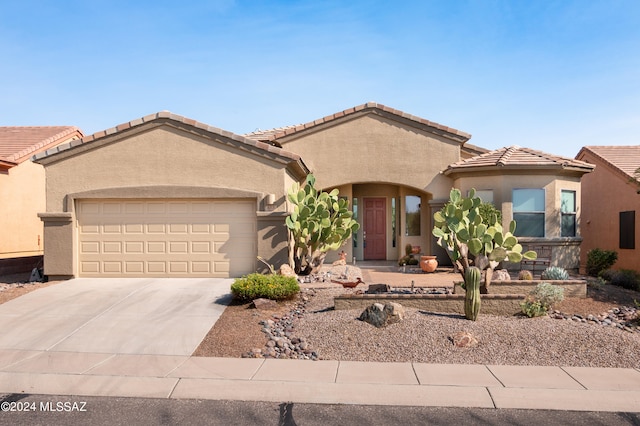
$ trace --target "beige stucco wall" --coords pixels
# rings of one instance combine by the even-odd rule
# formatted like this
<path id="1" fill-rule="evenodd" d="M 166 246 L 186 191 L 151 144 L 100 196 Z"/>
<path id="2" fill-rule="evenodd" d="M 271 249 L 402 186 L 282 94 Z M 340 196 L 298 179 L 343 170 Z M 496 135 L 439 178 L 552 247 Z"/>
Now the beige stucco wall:
<path id="1" fill-rule="evenodd" d="M 284 148 L 300 155 L 316 177 L 318 187 L 329 190 L 338 187 L 341 196 L 347 196 L 352 204 L 354 196 L 360 203 L 357 220 L 362 225 L 362 199 L 368 197 L 382 197 L 386 198 L 387 220 L 387 260 L 396 260 L 404 254 L 404 247 L 407 243 L 420 246 L 423 253 L 428 254 L 431 250 L 431 218 L 428 203 L 433 197 L 447 197 L 454 181 L 440 174 L 449 164 L 460 160 L 460 143 L 377 115 L 369 114 L 317 127 L 314 131 L 279 140 Z M 422 196 L 421 219 L 421 236 L 405 236 L 405 221 L 404 198 L 407 194 Z M 359 260 L 363 259 L 362 226 L 358 234 L 359 245 L 354 249 L 350 240 L 344 248 L 350 261 L 354 256 Z M 394 197 L 397 203 L 396 234 L 396 246 L 393 245 L 391 201 Z M 337 260 L 337 253 L 329 253 L 327 261 Z"/>
<path id="2" fill-rule="evenodd" d="M 59 217 L 44 217 L 46 248 L 60 245 L 66 248 L 53 256 L 52 250 L 45 249 L 45 274 L 57 276 L 76 276 L 75 223 L 75 199 L 94 198 L 255 198 L 258 217 L 258 254 L 272 262 L 281 261 L 287 245 L 284 218 L 287 207 L 285 194 L 295 177 L 287 172 L 286 165 L 231 146 L 233 142 L 225 140 L 221 143 L 165 125 L 157 125 L 141 131 L 122 132 L 89 145 L 76 148 L 71 156 L 46 164 L 47 182 L 47 195 L 46 212 L 52 214 L 67 212 L 72 214 L 71 223 L 61 225 Z M 272 205 L 266 205 L 267 194 L 274 194 L 276 202 Z"/>
<path id="3" fill-rule="evenodd" d="M 285 181 L 284 164 L 279 164 L 259 156 L 164 125 L 141 132 L 124 132 L 118 135 L 118 140 L 51 164 L 47 165 L 47 212 L 66 211 L 65 198 L 68 194 L 80 193 L 101 188 L 118 188 L 156 186 L 176 186 L 233 188 L 265 194 L 274 193 L 279 201 L 274 210 L 283 212 L 286 207 L 284 201 Z M 92 146 L 97 147 L 99 140 Z"/>
<path id="4" fill-rule="evenodd" d="M 316 177 L 318 186 L 324 188 L 335 187 L 349 183 L 366 183 L 370 182 L 398 184 L 433 193 L 435 197 L 446 196 L 450 188 L 450 180 L 443 178 L 438 174 L 450 164 L 459 160 L 460 150 L 460 143 L 375 115 L 370 114 L 343 121 L 336 120 L 336 124 L 321 126 L 315 132 L 301 132 L 301 136 L 279 140 L 284 148 L 300 155 Z"/>
<path id="5" fill-rule="evenodd" d="M 509 223 L 513 219 L 512 194 L 513 189 L 536 188 L 541 188 L 545 190 L 545 238 L 520 238 L 521 244 L 542 244 L 551 245 L 553 256 L 551 264 L 573 270 L 577 270 L 579 265 L 580 247 L 581 217 L 583 210 L 580 203 L 581 195 L 581 184 L 579 175 L 555 173 L 551 171 L 541 172 L 527 172 L 523 170 L 519 173 L 509 172 L 501 174 L 495 173 L 479 173 L 475 176 L 463 175 L 454 180 L 456 187 L 460 189 L 465 196 L 472 187 L 478 190 L 494 190 L 494 203 L 503 215 L 503 227 L 508 228 Z M 561 237 L 561 190 L 576 191 L 576 238 Z"/>
<path id="6" fill-rule="evenodd" d="M 637 187 L 630 183 L 629 179 L 618 173 L 591 154 L 587 152 L 580 159 L 596 165 L 595 171 L 583 177 L 582 202 L 583 207 L 582 218 L 583 241 L 581 255 L 581 266 L 586 268 L 587 253 L 594 248 L 617 251 L 618 259 L 613 268 L 618 269 L 632 269 L 640 272 L 640 263 L 639 259 L 640 249 L 640 194 L 637 194 Z M 635 249 L 620 249 L 619 244 L 619 213 L 624 211 L 635 211 L 636 218 L 635 231 Z"/>
<path id="7" fill-rule="evenodd" d="M 0 173 L 0 203 L 0 258 L 8 258 L 41 255 L 43 248 L 42 236 L 43 232 L 43 225 L 36 213 L 43 211 L 45 207 L 45 173 L 43 167 L 30 161 L 26 161 L 8 170 L 6 174 Z"/>

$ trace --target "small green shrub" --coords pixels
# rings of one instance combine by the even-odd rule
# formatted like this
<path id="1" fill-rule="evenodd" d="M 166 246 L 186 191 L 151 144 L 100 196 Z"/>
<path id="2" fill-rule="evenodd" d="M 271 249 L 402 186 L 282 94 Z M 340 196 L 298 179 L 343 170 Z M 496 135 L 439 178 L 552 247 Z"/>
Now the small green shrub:
<path id="1" fill-rule="evenodd" d="M 525 280 L 529 281 L 533 280 L 533 274 L 528 270 L 521 270 L 518 275 L 518 279 L 521 280 Z"/>
<path id="2" fill-rule="evenodd" d="M 587 274 L 591 276 L 599 276 L 600 273 L 610 268 L 614 265 L 617 260 L 618 256 L 617 252 L 612 250 L 603 250 L 598 248 L 594 248 L 588 252 L 586 270 Z"/>
<path id="3" fill-rule="evenodd" d="M 235 280 L 231 287 L 231 292 L 235 298 L 244 301 L 248 301 L 259 298 L 266 298 L 274 300 L 283 300 L 291 298 L 300 291 L 296 278 L 277 275 L 266 275 L 254 273 Z"/>
<path id="4" fill-rule="evenodd" d="M 560 302 L 564 299 L 564 289 L 561 287 L 555 286 L 548 283 L 540 283 L 530 293 L 521 305 L 522 312 L 530 317 L 545 315 L 553 305 Z"/>
<path id="5" fill-rule="evenodd" d="M 610 284 L 637 291 L 640 291 L 640 274 L 634 270 L 624 269 L 619 270 L 606 270 L 601 273 L 601 277 L 605 280 L 610 283 Z"/>
<path id="6" fill-rule="evenodd" d="M 541 275 L 541 279 L 546 280 L 568 280 L 570 277 L 568 272 L 563 268 L 555 266 L 552 266 L 547 268 L 543 271 Z"/>
<path id="7" fill-rule="evenodd" d="M 542 316 L 547 313 L 547 309 L 543 307 L 543 306 L 540 302 L 527 299 L 523 302 L 521 302 L 521 306 L 522 312 L 530 318 Z"/>

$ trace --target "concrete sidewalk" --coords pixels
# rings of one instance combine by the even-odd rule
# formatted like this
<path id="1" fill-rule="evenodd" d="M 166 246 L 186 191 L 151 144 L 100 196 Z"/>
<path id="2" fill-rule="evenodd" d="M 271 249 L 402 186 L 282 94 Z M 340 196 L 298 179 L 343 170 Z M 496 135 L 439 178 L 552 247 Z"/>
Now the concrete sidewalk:
<path id="1" fill-rule="evenodd" d="M 640 369 L 434 364 L 412 363 L 373 363 L 369 362 L 223 358 L 202 358 L 198 357 L 11 350 L 0 350 L 0 393 L 165 398 L 374 405 L 500 408 L 630 412 L 640 412 Z"/>

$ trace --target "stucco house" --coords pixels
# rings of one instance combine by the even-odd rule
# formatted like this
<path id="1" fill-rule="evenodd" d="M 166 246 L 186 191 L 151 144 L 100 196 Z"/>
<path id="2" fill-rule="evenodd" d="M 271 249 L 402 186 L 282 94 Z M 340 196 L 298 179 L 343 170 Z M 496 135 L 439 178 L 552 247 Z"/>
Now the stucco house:
<path id="1" fill-rule="evenodd" d="M 0 127 L 0 201 L 0 270 L 0 274 L 7 274 L 28 271 L 41 264 L 43 251 L 43 225 L 37 215 L 45 209 L 45 173 L 43 167 L 30 161 L 33 155 L 60 144 L 83 137 L 81 131 L 73 126 L 13 126 L 11 127 Z"/>
<path id="2" fill-rule="evenodd" d="M 633 269 L 640 272 L 640 226 L 638 226 L 638 212 L 640 212 L 640 184 L 634 179 L 634 173 L 640 166 L 640 145 L 632 146 L 586 146 L 581 149 L 576 158 L 593 164 L 597 167 L 594 172 L 584 178 L 582 182 L 582 229 L 583 243 L 581 249 L 581 266 L 586 268 L 587 253 L 594 248 L 614 250 L 618 253 L 618 259 L 613 269 Z"/>
<path id="3" fill-rule="evenodd" d="M 501 155 L 469 144 L 470 134 L 371 102 L 305 124 L 238 135 L 167 112 L 147 116 L 37 155 L 36 159 L 47 171 L 47 210 L 40 215 L 45 224 L 45 274 L 52 276 L 236 276 L 262 269 L 255 257 L 259 255 L 276 266 L 288 260 L 288 236 L 284 221 L 289 209 L 285 196 L 293 181 L 301 181 L 312 171 L 320 188 L 327 190 L 337 188 L 350 202 L 362 228 L 344 248 L 351 260 L 398 260 L 407 243 L 420 247 L 423 254 L 438 254 L 445 261 L 431 234 L 433 212 L 443 206 L 453 185 L 476 186 L 469 170 L 482 177 L 480 189 L 493 190 L 493 196 L 505 213 L 505 222 L 513 216 L 511 206 L 515 188 L 543 189 L 545 234 L 532 236 L 548 242 L 559 232 L 552 217 L 564 190 L 578 192 L 580 176 L 591 170 L 585 162 L 546 155 L 543 162 L 538 154 L 523 150 L 524 156 L 534 155 L 541 163 L 519 170 L 497 164 L 492 171 L 476 166 L 489 155 Z M 539 203 L 539 193 L 515 193 L 524 206 Z M 512 187 L 508 184 L 517 174 L 520 184 Z M 577 203 L 574 216 L 580 217 Z"/>

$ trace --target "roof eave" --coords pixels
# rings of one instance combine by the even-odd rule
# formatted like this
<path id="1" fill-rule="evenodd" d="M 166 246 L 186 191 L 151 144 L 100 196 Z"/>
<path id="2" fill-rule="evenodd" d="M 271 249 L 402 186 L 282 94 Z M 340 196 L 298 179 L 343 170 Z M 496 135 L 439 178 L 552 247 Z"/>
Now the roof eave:
<path id="1" fill-rule="evenodd" d="M 328 125 L 333 125 L 338 122 L 347 119 L 352 119 L 354 115 L 361 115 L 373 113 L 400 121 L 415 128 L 419 128 L 461 144 L 461 145 L 471 139 L 472 135 L 450 127 L 444 126 L 434 122 L 397 110 L 375 102 L 369 102 L 313 121 L 283 130 L 283 131 L 269 136 L 269 141 L 285 140 L 299 136 L 304 133 L 320 129 Z"/>
<path id="2" fill-rule="evenodd" d="M 212 140 L 234 145 L 243 151 L 250 152 L 274 160 L 283 164 L 300 161 L 300 156 L 268 143 L 252 140 L 228 131 L 201 123 L 166 111 L 158 112 L 114 127 L 49 149 L 33 156 L 33 161 L 43 165 L 47 165 L 62 160 L 68 156 L 75 155 L 82 146 L 88 151 L 112 139 L 120 137 L 132 131 L 142 131 L 150 126 L 167 125 L 185 130 Z M 305 165 L 302 170 L 306 169 Z"/>
<path id="3" fill-rule="evenodd" d="M 518 171 L 520 172 L 533 171 L 542 171 L 547 170 L 561 173 L 565 172 L 585 174 L 593 171 L 594 167 L 586 167 L 558 165 L 502 165 L 480 166 L 466 166 L 449 167 L 442 173 L 446 176 L 454 176 L 460 174 L 466 174 L 482 172 Z"/>

